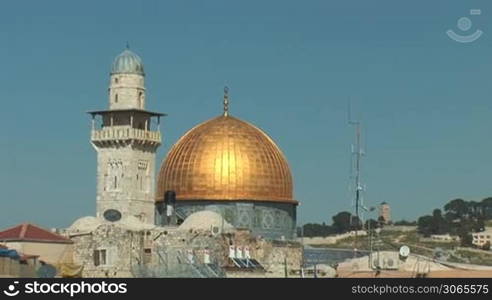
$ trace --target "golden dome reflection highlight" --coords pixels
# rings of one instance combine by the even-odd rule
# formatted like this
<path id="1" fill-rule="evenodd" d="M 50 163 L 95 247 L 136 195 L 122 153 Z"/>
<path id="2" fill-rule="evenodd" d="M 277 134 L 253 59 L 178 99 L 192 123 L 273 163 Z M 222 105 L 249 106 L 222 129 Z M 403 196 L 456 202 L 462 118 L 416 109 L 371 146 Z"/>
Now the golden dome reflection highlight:
<path id="1" fill-rule="evenodd" d="M 225 113 L 225 114 L 202 123 L 189 130 L 171 149 L 162 165 L 158 176 L 156 201 L 162 201 L 165 191 L 171 190 L 175 191 L 178 200 L 233 200 L 266 201 L 288 203 L 298 203 L 293 198 L 293 187 L 291 174 L 286 158 L 270 137 L 253 125 Z"/>

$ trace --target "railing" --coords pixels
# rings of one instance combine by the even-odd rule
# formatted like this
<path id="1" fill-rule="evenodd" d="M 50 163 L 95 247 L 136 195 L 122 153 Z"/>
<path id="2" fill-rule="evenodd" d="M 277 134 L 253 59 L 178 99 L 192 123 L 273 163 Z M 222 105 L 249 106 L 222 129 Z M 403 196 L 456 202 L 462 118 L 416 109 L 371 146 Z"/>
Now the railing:
<path id="1" fill-rule="evenodd" d="M 122 128 L 111 128 L 104 128 L 100 130 L 93 130 L 90 138 L 94 141 L 119 140 L 134 139 L 150 141 L 161 143 L 161 135 L 159 131 L 151 131 L 133 128 L 124 127 Z"/>
<path id="2" fill-rule="evenodd" d="M 140 263 L 137 259 L 137 263 L 131 266 L 133 276 L 144 278 L 168 278 L 172 277 L 177 278 L 221 278 L 226 277 L 225 272 L 216 264 L 207 264 L 199 263 L 189 259 L 183 252 L 182 250 L 174 249 L 158 249 L 157 252 L 159 259 L 158 263 L 154 265 Z"/>

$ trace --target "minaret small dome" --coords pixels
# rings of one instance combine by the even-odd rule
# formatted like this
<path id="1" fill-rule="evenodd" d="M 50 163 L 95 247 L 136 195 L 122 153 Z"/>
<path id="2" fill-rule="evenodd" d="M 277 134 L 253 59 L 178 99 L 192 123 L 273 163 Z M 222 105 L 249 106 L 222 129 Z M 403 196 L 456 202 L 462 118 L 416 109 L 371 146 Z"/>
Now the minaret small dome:
<path id="1" fill-rule="evenodd" d="M 113 63 L 111 71 L 111 75 L 116 74 L 136 74 L 144 76 L 145 75 L 144 70 L 143 64 L 141 58 L 136 54 L 127 48 L 119 55 L 115 59 Z"/>

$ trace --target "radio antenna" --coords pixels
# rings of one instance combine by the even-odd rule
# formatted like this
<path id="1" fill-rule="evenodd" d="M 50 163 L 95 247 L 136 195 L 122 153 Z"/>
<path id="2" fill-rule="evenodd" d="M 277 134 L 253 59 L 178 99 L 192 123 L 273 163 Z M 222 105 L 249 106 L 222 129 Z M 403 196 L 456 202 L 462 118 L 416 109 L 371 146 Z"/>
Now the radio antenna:
<path id="1" fill-rule="evenodd" d="M 348 107 L 348 124 L 355 127 L 355 145 L 352 145 L 351 154 L 353 160 L 351 168 L 353 176 L 355 192 L 355 210 L 355 221 L 354 250 L 354 258 L 357 251 L 358 233 L 360 224 L 358 223 L 362 221 L 361 214 L 361 209 L 365 209 L 362 203 L 362 196 L 363 188 L 361 182 L 361 159 L 364 154 L 361 143 L 361 121 L 352 119 L 351 104 L 349 98 Z"/>

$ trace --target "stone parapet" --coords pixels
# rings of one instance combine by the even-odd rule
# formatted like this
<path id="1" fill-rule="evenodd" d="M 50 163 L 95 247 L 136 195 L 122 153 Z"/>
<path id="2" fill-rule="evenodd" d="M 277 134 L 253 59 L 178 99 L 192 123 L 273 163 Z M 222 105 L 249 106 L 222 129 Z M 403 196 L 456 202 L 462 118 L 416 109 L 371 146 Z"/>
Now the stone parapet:
<path id="1" fill-rule="evenodd" d="M 130 140 L 145 141 L 152 142 L 157 144 L 161 144 L 161 133 L 158 131 L 152 131 L 133 128 L 127 127 L 109 127 L 99 130 L 92 130 L 91 134 L 91 138 L 92 142 L 108 142 L 112 141 L 125 140 Z"/>

